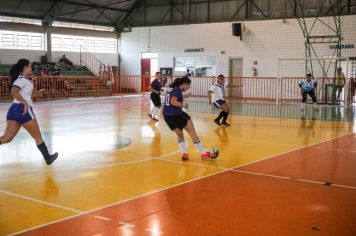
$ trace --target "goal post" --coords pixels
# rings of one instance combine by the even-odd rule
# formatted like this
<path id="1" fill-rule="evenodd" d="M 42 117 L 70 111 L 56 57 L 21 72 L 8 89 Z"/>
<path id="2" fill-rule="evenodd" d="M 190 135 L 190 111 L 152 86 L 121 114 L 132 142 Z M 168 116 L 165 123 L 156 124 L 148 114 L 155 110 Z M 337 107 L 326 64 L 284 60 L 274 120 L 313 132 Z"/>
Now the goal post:
<path id="1" fill-rule="evenodd" d="M 299 85 L 300 80 L 304 79 L 309 72 L 318 82 L 317 95 L 318 103 L 333 104 L 338 104 L 347 105 L 351 103 L 351 92 L 349 72 L 349 57 L 321 57 L 319 58 L 280 58 L 278 61 L 278 69 L 276 95 L 276 104 L 288 101 L 296 101 L 301 100 L 301 95 Z M 335 83 L 336 82 L 335 77 L 336 76 L 338 67 L 341 67 L 345 77 L 345 83 L 339 98 L 338 100 L 339 90 Z"/>

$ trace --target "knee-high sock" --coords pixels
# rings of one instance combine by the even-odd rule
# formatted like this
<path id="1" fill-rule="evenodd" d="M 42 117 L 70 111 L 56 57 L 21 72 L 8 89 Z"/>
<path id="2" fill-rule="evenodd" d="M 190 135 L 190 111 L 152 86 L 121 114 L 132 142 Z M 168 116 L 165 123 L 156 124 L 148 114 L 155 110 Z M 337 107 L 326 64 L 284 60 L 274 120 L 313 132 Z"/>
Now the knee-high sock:
<path id="1" fill-rule="evenodd" d="M 49 153 L 46 145 L 44 141 L 43 143 L 42 143 L 38 145 L 37 146 L 40 151 L 45 159 L 49 157 L 50 155 Z"/>
<path id="2" fill-rule="evenodd" d="M 229 114 L 229 112 L 223 112 L 225 113 L 223 118 L 223 122 L 226 122 Z"/>
<path id="3" fill-rule="evenodd" d="M 154 106 L 153 111 L 151 114 L 152 118 L 158 118 L 159 111 L 159 107 L 155 107 Z"/>
<path id="4" fill-rule="evenodd" d="M 216 117 L 215 121 L 216 120 L 220 121 L 221 118 L 224 117 L 224 113 L 226 112 L 222 111 L 221 111 L 218 116 L 219 117 Z"/>
<path id="5" fill-rule="evenodd" d="M 186 153 L 187 152 L 186 147 L 185 141 L 183 140 L 181 141 L 179 141 L 178 144 L 182 153 Z"/>
<path id="6" fill-rule="evenodd" d="M 194 142 L 194 144 L 199 150 L 201 154 L 204 154 L 206 151 L 203 145 L 200 141 L 199 139 L 198 141 Z"/>

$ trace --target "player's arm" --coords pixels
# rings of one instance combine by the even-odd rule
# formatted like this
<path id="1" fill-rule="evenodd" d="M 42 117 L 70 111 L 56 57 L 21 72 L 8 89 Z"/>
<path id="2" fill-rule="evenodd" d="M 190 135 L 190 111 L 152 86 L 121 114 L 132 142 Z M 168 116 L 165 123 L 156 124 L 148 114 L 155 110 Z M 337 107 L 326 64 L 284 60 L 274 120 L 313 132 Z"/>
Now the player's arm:
<path id="1" fill-rule="evenodd" d="M 24 106 L 24 110 L 22 114 L 27 114 L 28 112 L 29 106 L 26 100 L 22 97 L 20 93 L 19 93 L 21 88 L 20 88 L 15 85 L 16 86 L 13 86 L 11 90 L 11 94 L 16 100 L 21 102 Z"/>
<path id="2" fill-rule="evenodd" d="M 188 108 L 188 103 L 184 102 L 179 102 L 177 99 L 177 97 L 173 96 L 170 98 L 170 104 L 177 107 Z"/>
<path id="3" fill-rule="evenodd" d="M 152 86 L 153 85 L 149 85 L 148 89 L 152 92 L 159 94 L 159 91 L 155 90 Z"/>
<path id="4" fill-rule="evenodd" d="M 208 97 L 209 105 L 212 104 L 212 94 L 213 92 L 209 90 L 208 93 Z"/>
<path id="5" fill-rule="evenodd" d="M 305 91 L 302 85 L 302 80 L 299 84 L 300 89 L 301 87 L 301 92 L 304 93 Z"/>
<path id="6" fill-rule="evenodd" d="M 313 85 L 313 90 L 315 91 L 317 87 L 317 82 L 316 79 Z"/>

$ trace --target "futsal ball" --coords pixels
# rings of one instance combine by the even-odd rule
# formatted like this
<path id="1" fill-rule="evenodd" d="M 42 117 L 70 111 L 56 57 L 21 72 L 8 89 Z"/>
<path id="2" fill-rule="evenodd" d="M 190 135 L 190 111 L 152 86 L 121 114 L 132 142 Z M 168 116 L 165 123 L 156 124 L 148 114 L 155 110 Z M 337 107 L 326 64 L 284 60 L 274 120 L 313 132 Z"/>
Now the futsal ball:
<path id="1" fill-rule="evenodd" d="M 219 150 L 216 148 L 211 148 L 210 153 L 212 154 L 211 157 L 212 158 L 217 158 L 219 155 Z"/>

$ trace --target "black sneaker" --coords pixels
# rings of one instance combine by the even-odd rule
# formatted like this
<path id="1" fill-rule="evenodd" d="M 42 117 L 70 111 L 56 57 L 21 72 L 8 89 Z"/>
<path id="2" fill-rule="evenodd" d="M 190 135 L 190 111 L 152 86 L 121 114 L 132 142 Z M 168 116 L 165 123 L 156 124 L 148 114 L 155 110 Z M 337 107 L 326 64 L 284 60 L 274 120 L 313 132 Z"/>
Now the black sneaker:
<path id="1" fill-rule="evenodd" d="M 221 126 L 220 121 L 215 119 L 214 122 L 219 126 Z"/>
<path id="2" fill-rule="evenodd" d="M 224 121 L 220 124 L 226 126 L 230 126 L 230 124 L 225 121 Z"/>
<path id="3" fill-rule="evenodd" d="M 57 158 L 58 157 L 58 153 L 57 152 L 53 154 L 46 158 L 45 159 L 47 165 L 51 165 Z"/>

